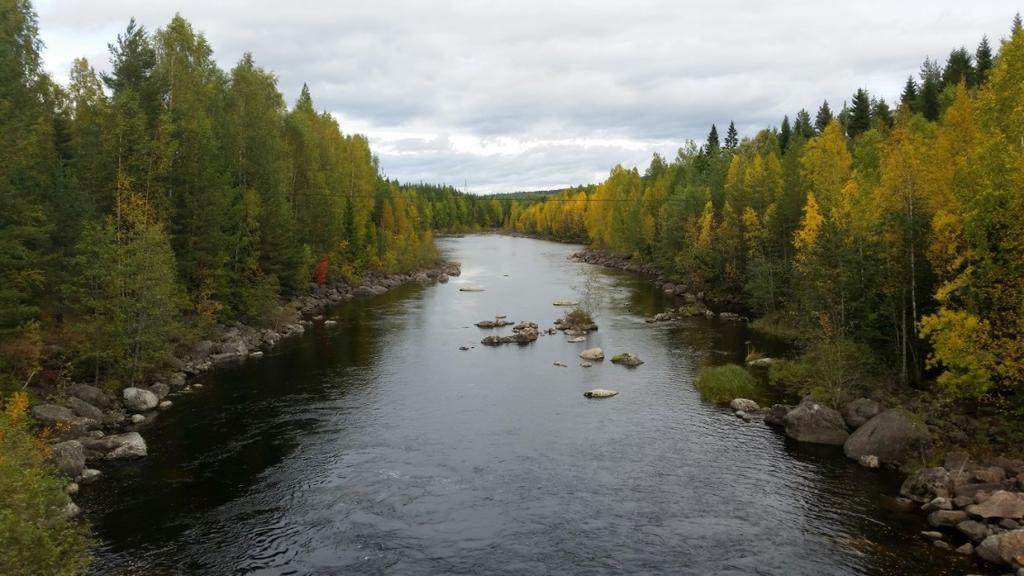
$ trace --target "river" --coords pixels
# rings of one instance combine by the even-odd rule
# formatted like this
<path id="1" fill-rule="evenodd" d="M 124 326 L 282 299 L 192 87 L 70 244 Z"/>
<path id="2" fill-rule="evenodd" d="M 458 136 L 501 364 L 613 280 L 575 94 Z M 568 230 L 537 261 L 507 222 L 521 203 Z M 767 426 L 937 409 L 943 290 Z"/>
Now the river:
<path id="1" fill-rule="evenodd" d="M 836 450 L 798 446 L 761 422 L 744 423 L 726 410 L 701 401 L 691 382 L 701 365 L 743 360 L 748 339 L 761 350 L 774 348 L 743 325 L 699 318 L 650 326 L 643 319 L 672 304 L 656 287 L 630 274 L 569 261 L 575 246 L 491 235 L 438 240 L 446 257 L 462 262 L 463 274 L 446 285 L 406 286 L 375 298 L 349 302 L 331 311 L 335 326 L 318 325 L 259 359 L 204 375 L 204 389 L 174 398 L 175 406 L 143 430 L 151 454 L 143 460 L 104 469 L 104 479 L 83 489 L 81 501 L 98 539 L 93 574 L 316 574 L 697 574 L 847 575 L 964 574 L 972 565 L 921 540 L 921 515 L 894 506 L 899 477 L 859 468 Z M 604 362 L 586 370 L 578 365 L 582 344 L 569 344 L 560 333 L 523 346 L 482 347 L 474 322 L 500 314 L 549 326 L 563 311 L 551 302 L 580 296 L 589 291 L 600 327 L 586 345 L 636 353 L 646 362 L 634 370 Z M 588 401 L 582 392 L 599 387 L 619 390 L 616 398 Z M 459 292 L 467 285 L 480 285 L 484 292 Z"/>

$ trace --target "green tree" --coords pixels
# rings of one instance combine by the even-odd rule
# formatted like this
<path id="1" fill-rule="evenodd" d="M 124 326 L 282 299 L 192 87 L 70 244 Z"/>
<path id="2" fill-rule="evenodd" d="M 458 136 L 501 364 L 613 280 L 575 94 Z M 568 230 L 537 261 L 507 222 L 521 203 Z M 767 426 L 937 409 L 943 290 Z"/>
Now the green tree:
<path id="1" fill-rule="evenodd" d="M 819 109 L 816 116 L 814 126 L 817 134 L 823 133 L 827 126 L 834 120 L 834 116 L 826 99 Z"/>
<path id="2" fill-rule="evenodd" d="M 849 118 L 846 128 L 847 133 L 850 138 L 854 138 L 864 132 L 871 128 L 872 120 L 872 110 L 869 93 L 863 89 L 858 89 L 853 96 Z"/>

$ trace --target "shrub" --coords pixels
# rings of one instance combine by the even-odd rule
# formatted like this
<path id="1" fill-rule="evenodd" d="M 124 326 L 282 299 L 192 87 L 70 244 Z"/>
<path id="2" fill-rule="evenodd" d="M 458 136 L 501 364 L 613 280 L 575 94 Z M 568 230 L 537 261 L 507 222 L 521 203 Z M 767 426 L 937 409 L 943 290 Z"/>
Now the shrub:
<path id="1" fill-rule="evenodd" d="M 65 509 L 70 500 L 63 490 L 63 481 L 55 476 L 46 458 L 47 448 L 29 432 L 26 420 L 27 396 L 23 393 L 15 393 L 10 397 L 4 410 L 0 412 L 0 551 L 0 574 L 13 576 L 43 574 L 59 576 L 83 574 L 89 563 L 89 538 L 85 525 L 66 517 Z"/>
<path id="2" fill-rule="evenodd" d="M 737 398 L 755 399 L 759 395 L 756 382 L 752 375 L 741 366 L 732 364 L 722 366 L 704 367 L 699 373 L 695 384 L 702 398 L 720 404 L 726 404 Z"/>
<path id="3" fill-rule="evenodd" d="M 591 314 L 582 308 L 576 307 L 564 314 L 563 322 L 568 328 L 578 330 L 585 330 L 592 326 L 594 322 Z"/>
<path id="4" fill-rule="evenodd" d="M 878 383 L 878 370 L 870 350 L 864 345 L 840 338 L 833 338 L 814 342 L 801 357 L 791 361 L 783 361 L 772 364 L 769 374 L 770 382 L 783 388 L 792 394 L 800 396 L 809 395 L 816 400 L 839 408 L 846 400 L 865 394 Z"/>

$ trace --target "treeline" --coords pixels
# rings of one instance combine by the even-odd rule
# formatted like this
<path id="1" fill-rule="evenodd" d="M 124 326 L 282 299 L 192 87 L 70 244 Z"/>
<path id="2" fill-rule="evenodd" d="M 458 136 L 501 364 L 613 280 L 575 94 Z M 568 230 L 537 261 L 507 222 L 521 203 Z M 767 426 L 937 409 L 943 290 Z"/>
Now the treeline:
<path id="1" fill-rule="evenodd" d="M 803 383 L 805 391 L 824 385 L 828 394 L 851 392 L 867 358 L 880 359 L 869 369 L 913 385 L 937 379 L 945 398 L 1008 401 L 1019 411 L 1024 403 L 1019 391 L 1024 381 L 1024 38 L 1019 17 L 996 55 L 984 38 L 973 56 L 964 48 L 953 50 L 944 68 L 927 59 L 918 79 L 911 78 L 894 110 L 861 88 L 837 115 L 824 102 L 813 120 L 806 110 L 741 142 L 733 125 L 722 143 L 714 126 L 704 144 L 687 143 L 670 162 L 656 155 L 644 173 L 615 166 L 608 179 L 593 190 L 575 190 L 515 212 L 508 225 L 517 231 L 570 238 L 586 236 L 595 246 L 657 264 L 675 280 L 710 295 L 737 295 L 769 325 L 800 335 L 818 368 L 791 368 L 779 377 Z"/>
<path id="2" fill-rule="evenodd" d="M 305 290 L 309 282 L 355 281 L 369 270 L 405 271 L 437 260 L 431 229 L 460 227 L 468 222 L 501 225 L 485 201 L 466 199 L 449 187 L 403 186 L 382 178 L 365 137 L 343 133 L 334 117 L 317 109 L 307 87 L 289 109 L 273 75 L 247 54 L 228 72 L 216 67 L 208 40 L 179 15 L 154 33 L 133 22 L 110 45 L 110 73 L 98 74 L 85 59 L 76 60 L 66 85 L 58 84 L 42 70 L 37 19 L 28 0 L 0 1 L 0 238 L 0 390 L 21 387 L 38 372 L 45 346 L 59 343 L 69 370 L 113 385 L 137 380 L 159 366 L 175 343 L 197 337 L 215 323 L 235 319 L 257 322 L 273 317 L 283 296 Z"/>

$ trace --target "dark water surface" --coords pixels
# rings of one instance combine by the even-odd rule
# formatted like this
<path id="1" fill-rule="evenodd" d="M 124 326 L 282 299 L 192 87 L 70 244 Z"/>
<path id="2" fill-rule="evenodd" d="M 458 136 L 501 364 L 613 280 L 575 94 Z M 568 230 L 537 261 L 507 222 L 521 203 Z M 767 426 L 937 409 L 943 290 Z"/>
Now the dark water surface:
<path id="1" fill-rule="evenodd" d="M 891 574 L 964 574 L 971 566 L 922 542 L 920 516 L 897 510 L 891 500 L 899 479 L 856 467 L 837 451 L 799 448 L 762 423 L 745 423 L 700 399 L 691 382 L 702 364 L 743 359 L 746 339 L 771 349 L 742 326 L 702 318 L 650 326 L 642 320 L 672 303 L 653 286 L 631 275 L 567 261 L 574 247 L 528 239 L 482 236 L 441 240 L 446 256 L 463 262 L 463 275 L 447 285 L 406 287 L 335 309 L 336 327 L 318 326 L 259 359 L 205 376 L 205 389 L 175 399 L 175 407 L 144 431 L 151 456 L 129 465 L 107 468 L 103 481 L 83 489 L 83 504 L 100 540 L 94 574 L 763 574 L 786 575 Z M 600 298 L 597 320 L 601 327 L 587 342 L 607 352 L 635 351 L 646 363 L 632 370 L 606 362 L 581 369 L 577 355 L 584 345 L 567 343 L 564 336 L 545 336 L 529 346 L 483 347 L 473 322 L 499 314 L 548 326 L 564 311 L 551 305 L 555 299 L 577 298 L 589 283 Z M 617 389 L 619 397 L 587 401 L 581 393 L 596 386 Z M 484 293 L 461 293 L 459 286 L 484 286 Z"/>

